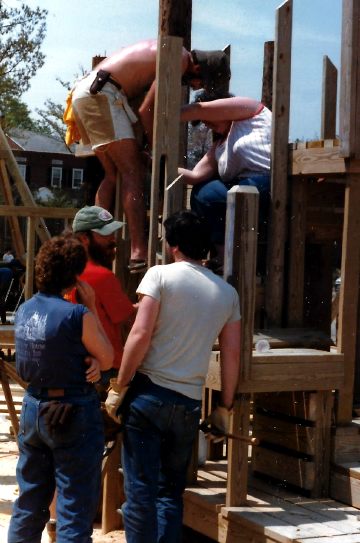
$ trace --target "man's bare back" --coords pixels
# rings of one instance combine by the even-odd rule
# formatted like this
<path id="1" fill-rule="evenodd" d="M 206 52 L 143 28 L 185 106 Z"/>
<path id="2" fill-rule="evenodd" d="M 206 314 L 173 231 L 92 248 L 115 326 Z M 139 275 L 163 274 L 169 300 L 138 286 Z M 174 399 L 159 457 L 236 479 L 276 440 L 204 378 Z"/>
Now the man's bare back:
<path id="1" fill-rule="evenodd" d="M 133 99 L 145 91 L 149 90 L 156 77 L 156 64 L 157 40 L 153 39 L 139 42 L 129 46 L 125 47 L 106 58 L 97 66 L 97 69 L 102 69 L 111 73 L 111 75 L 122 87 L 129 100 Z M 187 50 L 183 48 L 182 74 L 186 71 L 189 61 L 189 54 Z"/>

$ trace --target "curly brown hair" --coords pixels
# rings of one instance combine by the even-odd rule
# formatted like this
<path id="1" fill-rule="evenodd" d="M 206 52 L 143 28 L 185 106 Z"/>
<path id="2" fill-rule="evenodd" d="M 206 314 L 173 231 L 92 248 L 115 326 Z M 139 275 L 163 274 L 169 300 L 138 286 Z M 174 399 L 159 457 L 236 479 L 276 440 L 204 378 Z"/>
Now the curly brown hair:
<path id="1" fill-rule="evenodd" d="M 70 236 L 67 232 L 55 237 L 54 237 L 42 245 L 37 256 L 36 267 L 35 265 L 36 285 L 39 291 L 45 293 L 60 293 L 65 289 L 76 283 L 77 277 L 84 271 L 87 261 L 87 256 L 86 251 L 82 243 L 74 235 Z"/>

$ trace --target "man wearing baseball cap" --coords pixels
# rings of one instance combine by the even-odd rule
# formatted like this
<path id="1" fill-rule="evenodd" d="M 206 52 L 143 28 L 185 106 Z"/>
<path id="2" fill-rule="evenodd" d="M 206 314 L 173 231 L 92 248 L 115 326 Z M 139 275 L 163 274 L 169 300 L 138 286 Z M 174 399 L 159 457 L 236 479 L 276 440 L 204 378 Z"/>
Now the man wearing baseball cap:
<path id="1" fill-rule="evenodd" d="M 122 290 L 120 282 L 117 278 L 108 268 L 114 260 L 116 248 L 115 231 L 123 227 L 125 223 L 114 220 L 113 216 L 106 210 L 98 206 L 86 206 L 78 211 L 73 222 L 73 231 L 83 244 L 87 252 L 88 260 L 85 270 L 79 279 L 88 283 L 94 289 L 96 296 L 96 307 L 100 321 L 114 349 L 114 360 L 112 369 L 103 372 L 99 383 L 107 386 L 111 377 L 117 376 L 121 362 L 123 350 L 121 331 L 121 324 L 131 326 L 135 318 L 137 306 L 133 305 Z M 68 298 L 74 303 L 76 293 L 73 289 Z"/>

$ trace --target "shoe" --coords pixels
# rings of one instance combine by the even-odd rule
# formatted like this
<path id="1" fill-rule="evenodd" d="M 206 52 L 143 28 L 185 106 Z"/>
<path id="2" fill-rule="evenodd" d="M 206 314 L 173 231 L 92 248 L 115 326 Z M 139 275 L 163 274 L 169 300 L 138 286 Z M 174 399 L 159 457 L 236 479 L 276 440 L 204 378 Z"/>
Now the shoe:
<path id="1" fill-rule="evenodd" d="M 148 260 L 146 259 L 130 259 L 128 268 L 129 268 L 131 274 L 141 273 L 147 271 L 148 264 Z"/>

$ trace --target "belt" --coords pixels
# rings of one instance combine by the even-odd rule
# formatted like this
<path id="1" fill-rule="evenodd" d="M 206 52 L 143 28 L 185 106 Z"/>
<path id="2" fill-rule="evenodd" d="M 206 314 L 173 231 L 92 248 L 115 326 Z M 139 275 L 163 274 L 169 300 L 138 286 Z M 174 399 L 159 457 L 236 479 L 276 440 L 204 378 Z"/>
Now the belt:
<path id="1" fill-rule="evenodd" d="M 77 395 L 85 395 L 94 390 L 95 389 L 93 385 L 89 386 L 79 387 L 70 388 L 72 387 L 62 388 L 40 388 L 28 386 L 27 390 L 30 394 L 35 396 L 58 397 Z"/>
<path id="2" fill-rule="evenodd" d="M 108 82 L 115 86 L 118 90 L 121 90 L 122 88 L 120 84 L 115 80 L 112 77 L 108 77 L 110 78 L 106 81 Z"/>

